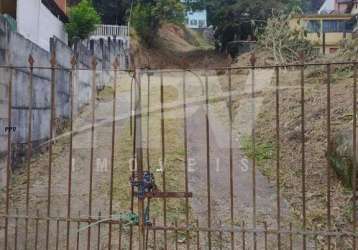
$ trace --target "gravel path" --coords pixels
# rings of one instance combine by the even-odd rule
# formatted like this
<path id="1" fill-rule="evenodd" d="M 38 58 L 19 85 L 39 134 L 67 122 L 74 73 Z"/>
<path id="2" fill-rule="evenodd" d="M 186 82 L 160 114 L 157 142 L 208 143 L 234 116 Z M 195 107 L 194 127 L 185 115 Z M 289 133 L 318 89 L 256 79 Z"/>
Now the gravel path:
<path id="1" fill-rule="evenodd" d="M 240 145 L 245 137 L 250 136 L 253 124 L 252 120 L 256 118 L 263 100 L 258 94 L 270 87 L 273 70 L 257 70 L 255 76 L 255 89 L 258 96 L 255 100 L 255 114 L 252 113 L 252 98 L 244 98 L 240 101 L 239 108 L 234 111 L 233 134 L 233 152 L 234 220 L 235 225 L 240 226 L 244 220 L 248 228 L 253 228 L 253 168 L 252 161 L 247 159 L 240 149 Z M 210 162 L 211 200 L 211 222 L 214 227 L 230 225 L 230 170 L 229 157 L 230 153 L 229 144 L 229 129 L 227 121 L 222 121 L 223 113 L 228 113 L 226 102 L 209 104 L 209 126 Z M 194 195 L 192 202 L 193 213 L 198 216 L 200 224 L 204 227 L 208 225 L 207 175 L 206 128 L 206 107 L 203 105 L 196 108 L 187 119 L 189 146 L 189 157 L 191 164 L 189 180 L 190 188 Z M 256 168 L 256 216 L 257 228 L 263 228 L 263 222 L 266 220 L 268 227 L 276 228 L 277 201 L 276 188 Z M 219 80 L 214 76 L 209 78 L 209 85 L 217 97 L 223 93 L 217 85 Z M 288 206 L 285 200 L 281 198 L 281 220 L 287 218 L 289 214 Z M 240 94 L 251 94 L 251 77 L 247 78 L 246 84 L 242 88 Z M 253 248 L 253 239 L 252 234 L 247 234 L 246 245 L 249 250 Z M 264 235 L 260 233 L 257 237 L 259 250 L 264 248 Z M 276 236 L 269 236 L 269 250 L 276 247 Z M 237 235 L 235 242 L 237 247 L 242 245 L 241 235 Z M 201 245 L 207 247 L 208 243 L 207 238 L 203 235 Z M 213 234 L 213 247 L 218 236 Z M 229 241 L 229 235 L 225 236 Z M 226 247 L 230 246 L 228 241 Z"/>
<path id="2" fill-rule="evenodd" d="M 103 216 L 108 216 L 109 202 L 109 195 L 104 188 L 109 186 L 110 174 L 111 145 L 112 131 L 112 101 L 97 101 L 95 109 L 95 132 L 92 189 L 92 215 L 97 216 L 100 210 Z M 78 217 L 79 213 L 85 218 L 89 216 L 90 157 L 91 147 L 91 108 L 87 105 L 74 121 L 73 152 L 72 190 L 71 205 L 72 217 Z M 52 181 L 51 190 L 51 216 L 67 217 L 67 205 L 69 153 L 69 141 L 66 134 L 62 134 L 53 147 Z M 48 187 L 48 152 L 37 154 L 32 160 L 30 192 L 30 215 L 35 215 L 38 209 L 41 216 L 46 216 Z M 25 215 L 26 176 L 20 172 L 13 181 L 18 184 L 13 185 L 10 202 L 10 214 L 15 214 L 15 208 L 19 208 L 19 215 Z M 116 111 L 116 141 L 120 137 L 123 126 L 129 121 L 130 92 L 123 92 L 117 96 Z M 39 228 L 38 249 L 45 249 L 46 233 L 46 225 L 45 221 L 40 221 Z M 61 223 L 59 230 L 59 249 L 65 249 L 66 236 L 66 223 Z M 19 221 L 18 244 L 21 250 L 25 241 L 24 220 Z M 32 220 L 29 226 L 29 249 L 34 249 L 35 239 L 35 224 Z M 56 223 L 52 221 L 50 227 L 50 249 L 55 249 L 56 235 Z M 84 250 L 87 245 L 87 230 L 80 234 L 79 248 Z M 9 231 L 10 239 L 9 243 L 12 247 L 15 243 L 12 237 L 15 229 L 14 220 L 10 220 Z M 77 225 L 73 223 L 71 229 L 71 246 L 76 246 L 76 237 Z M 91 244 L 93 249 L 97 246 L 97 227 L 93 227 Z M 101 244 L 107 244 L 107 226 L 102 226 L 101 233 L 102 237 Z M 4 234 L 0 229 L 0 244 L 2 245 Z"/>
<path id="3" fill-rule="evenodd" d="M 233 131 L 233 150 L 234 224 L 239 227 L 244 220 L 247 227 L 252 229 L 253 213 L 253 167 L 251 161 L 247 159 L 241 150 L 243 138 L 250 135 L 254 120 L 259 112 L 263 100 L 258 93 L 266 90 L 270 87 L 273 74 L 273 70 L 256 70 L 255 83 L 257 96 L 255 100 L 256 114 L 252 115 L 252 103 L 250 99 L 241 95 L 248 96 L 251 92 L 251 77 L 247 78 L 245 85 L 240 87 L 240 95 L 232 98 L 242 98 L 238 107 L 234 112 Z M 209 165 L 211 185 L 211 222 L 213 227 L 230 225 L 230 196 L 229 141 L 228 112 L 226 101 L 210 102 L 209 109 L 209 136 L 210 154 Z M 194 217 L 198 218 L 201 226 L 207 226 L 208 206 L 207 188 L 206 113 L 206 108 L 204 104 L 188 106 L 187 126 L 188 130 L 189 184 L 189 188 L 194 196 L 191 203 Z M 108 194 L 103 191 L 103 186 L 108 186 L 110 175 L 109 171 L 112 133 L 111 121 L 112 102 L 97 102 L 96 111 L 96 123 L 102 124 L 96 130 L 94 154 L 93 191 L 93 207 L 92 214 L 96 215 L 100 211 L 104 214 L 108 214 L 109 200 Z M 79 210 L 84 217 L 88 215 L 89 166 L 90 154 L 90 128 L 74 136 L 74 144 L 73 157 L 74 169 L 72 175 L 72 216 L 78 216 Z M 69 143 L 55 144 L 52 183 L 52 211 L 59 211 L 59 216 L 66 216 L 66 208 Z M 276 228 L 276 187 L 256 168 L 256 216 L 257 228 L 262 228 L 265 220 L 269 227 Z M 46 214 L 47 198 L 47 152 L 38 159 L 32 174 L 37 176 L 31 184 L 31 214 L 35 214 L 36 209 L 40 209 L 42 215 Z M 122 93 L 118 98 L 117 109 L 116 140 L 120 137 L 121 129 L 128 120 L 129 108 L 129 92 Z M 24 201 L 25 185 L 22 178 L 22 184 L 13 190 L 12 201 L 12 207 L 24 208 Z M 209 76 L 210 96 L 220 97 L 224 96 L 218 75 Z M 75 120 L 75 128 L 82 129 L 89 126 L 91 121 L 90 108 L 86 107 L 84 112 Z M 195 99 L 202 93 L 198 88 L 198 76 L 187 77 L 188 85 L 192 85 L 190 96 Z M 281 218 L 284 222 L 289 216 L 289 209 L 285 200 L 281 198 Z M 246 249 L 252 249 L 253 243 L 252 234 L 246 234 Z M 272 234 L 269 238 L 269 250 L 276 247 L 276 236 Z M 263 249 L 264 234 L 257 234 L 258 249 Z M 59 249 L 63 249 L 64 242 L 65 224 L 59 229 L 62 234 Z M 174 75 L 171 80 L 173 84 L 180 83 L 182 79 L 182 74 Z M 86 245 L 87 233 L 82 233 L 80 239 L 82 250 Z M 201 243 L 203 249 L 207 248 L 207 236 L 202 232 Z M 242 241 L 242 235 L 236 234 L 235 239 L 236 247 L 241 247 Z M 54 223 L 51 227 L 51 238 L 53 242 L 56 226 Z M 212 233 L 213 247 L 217 246 L 216 240 L 219 235 Z M 229 247 L 229 235 L 225 233 L 224 238 L 226 242 L 224 248 Z M 23 232 L 18 235 L 19 242 L 25 241 Z M 39 242 L 43 245 L 45 234 L 40 234 Z M 98 234 L 95 227 L 92 231 L 93 239 Z M 106 239 L 106 227 L 102 227 L 102 234 Z M 45 223 L 41 223 L 41 230 L 45 233 Z M 77 237 L 72 234 L 71 239 L 73 244 Z M 0 229 L 0 243 L 4 234 Z M 91 243 L 96 246 L 96 238 Z M 9 229 L 14 230 L 13 222 Z M 16 212 L 11 208 L 11 214 Z M 287 237 L 283 241 L 287 244 Z M 30 225 L 33 230 L 35 225 Z"/>

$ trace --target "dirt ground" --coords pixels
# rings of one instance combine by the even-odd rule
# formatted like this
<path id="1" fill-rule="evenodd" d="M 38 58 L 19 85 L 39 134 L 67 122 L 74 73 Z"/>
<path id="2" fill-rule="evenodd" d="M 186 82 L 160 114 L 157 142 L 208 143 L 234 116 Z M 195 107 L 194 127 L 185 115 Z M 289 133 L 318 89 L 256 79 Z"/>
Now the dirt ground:
<path id="1" fill-rule="evenodd" d="M 305 176 L 307 229 L 327 231 L 327 160 L 326 154 L 327 146 L 327 89 L 325 68 L 320 66 L 306 68 L 305 79 L 305 159 L 306 171 Z M 302 150 L 301 129 L 300 70 L 281 70 L 280 79 L 279 101 L 280 129 L 280 176 L 282 194 L 289 203 L 291 214 L 296 215 L 291 218 L 296 226 L 302 226 Z M 277 141 L 275 137 L 276 133 L 275 114 L 276 103 L 275 98 L 275 88 L 273 84 L 270 89 L 260 95 L 263 100 L 263 106 L 257 121 L 257 150 L 256 156 L 261 172 L 273 182 L 277 179 L 275 170 Z M 343 72 L 343 73 L 333 71 L 331 89 L 331 141 L 336 133 L 352 127 L 353 93 L 353 83 L 352 74 Z M 344 187 L 334 171 L 330 168 L 331 194 L 330 202 L 332 218 L 332 230 L 343 231 L 351 231 L 352 209 L 352 190 Z M 348 249 L 352 247 L 351 239 L 347 237 L 338 237 L 333 240 L 336 249 Z M 323 247 L 327 242 L 327 238 L 317 237 L 318 245 Z"/>
<path id="2" fill-rule="evenodd" d="M 223 55 L 216 51 L 213 46 L 208 43 L 202 35 L 184 30 L 178 26 L 172 25 L 165 25 L 159 32 L 159 36 L 155 43 L 151 48 L 147 48 L 140 45 L 137 38 L 132 39 L 131 44 L 131 49 L 132 57 L 135 58 L 134 62 L 136 67 L 141 67 L 155 69 L 196 69 L 194 68 L 200 69 L 205 67 L 212 68 L 226 67 L 231 64 L 232 60 L 228 55 Z"/>
<path id="3" fill-rule="evenodd" d="M 166 191 L 181 192 L 185 190 L 185 160 L 184 127 L 187 128 L 188 177 L 189 191 L 194 194 L 188 206 L 191 227 L 198 221 L 202 227 L 208 227 L 208 170 L 210 174 L 211 227 L 231 227 L 230 208 L 230 148 L 228 74 L 225 70 L 208 70 L 206 79 L 204 70 L 180 71 L 167 70 L 163 72 L 164 94 L 164 128 Z M 277 142 L 275 138 L 275 78 L 273 70 L 257 70 L 255 74 L 255 102 L 250 98 L 252 85 L 250 71 L 236 69 L 231 71 L 233 107 L 233 223 L 238 230 L 245 228 L 262 230 L 266 226 L 276 229 L 277 221 L 276 152 Z M 72 216 L 101 215 L 108 218 L 110 167 L 112 131 L 112 88 L 106 88 L 96 102 L 95 115 L 96 122 L 92 190 L 92 211 L 89 211 L 91 111 L 88 105 L 75 119 L 75 128 L 79 130 L 74 136 L 72 184 Z M 317 68 L 306 71 L 305 105 L 306 131 L 306 176 L 307 230 L 326 230 L 327 164 L 325 153 L 327 141 L 326 132 L 326 89 L 324 70 Z M 285 69 L 280 76 L 280 189 L 282 227 L 287 230 L 291 221 L 295 230 L 302 229 L 302 183 L 300 127 L 300 107 L 299 71 Z M 162 41 L 161 50 L 140 48 L 134 40 L 132 48 L 136 66 L 167 69 L 227 67 L 231 63 L 230 59 L 210 49 L 198 46 L 182 30 L 164 26 L 163 32 L 169 33 Z M 133 124 L 129 118 L 131 111 L 131 76 L 122 73 L 119 80 L 116 122 L 114 173 L 113 214 L 128 212 L 131 206 L 129 177 L 131 173 L 133 142 L 131 131 Z M 160 92 L 161 77 L 160 71 L 144 71 L 141 80 L 143 110 L 142 121 L 144 168 L 153 170 L 158 188 L 163 190 L 162 147 Z M 67 217 L 67 186 L 69 158 L 69 141 L 65 129 L 54 145 L 52 183 L 51 216 Z M 332 133 L 352 125 L 352 75 L 335 74 L 332 86 Z M 48 152 L 34 154 L 31 166 L 30 199 L 30 214 L 35 215 L 37 210 L 45 217 L 48 203 Z M 331 170 L 331 193 L 332 229 L 349 230 L 351 221 L 351 191 L 343 186 Z M 15 215 L 19 207 L 19 215 L 24 215 L 26 182 L 25 168 L 18 167 L 11 180 L 10 212 Z M 186 199 L 168 199 L 166 213 L 167 224 L 185 226 Z M 179 244 L 179 249 L 184 249 L 187 241 L 193 249 L 198 238 L 194 232 L 187 238 L 184 232 L 168 232 L 169 249 L 175 249 L 175 242 Z M 102 224 L 91 227 L 92 248 L 104 249 L 107 245 L 108 225 Z M 66 228 L 64 223 L 52 223 L 50 228 L 51 238 L 50 248 L 55 249 L 58 241 L 59 250 L 64 248 Z M 71 223 L 71 244 L 83 249 L 87 246 L 87 227 L 78 233 L 77 223 Z M 160 225 L 164 223 L 163 200 L 151 200 L 150 218 Z M 15 240 L 16 220 L 10 219 L 11 247 L 18 241 L 20 246 L 24 241 L 24 220 L 17 221 L 19 232 Z M 230 234 L 211 233 L 213 249 L 227 249 L 230 245 Z M 251 249 L 253 245 L 253 233 L 236 233 L 234 247 L 243 248 L 243 236 L 246 244 L 245 249 Z M 257 234 L 258 249 L 263 249 L 266 237 L 268 237 L 268 249 L 275 249 L 278 235 Z M 154 248 L 153 237 L 157 237 L 157 247 L 163 249 L 163 232 L 149 232 L 149 248 Z M 339 238 L 334 240 L 336 249 L 350 249 L 350 239 Z M 183 77 L 186 81 L 187 123 L 183 120 Z M 40 221 L 39 249 L 44 249 L 45 221 Z M 129 229 L 125 228 L 121 236 L 122 249 L 128 249 Z M 199 242 L 202 249 L 208 249 L 208 234 L 201 231 Z M 249 54 L 244 54 L 232 66 L 245 66 L 249 64 Z M 323 248 L 325 238 L 308 238 L 308 249 L 313 249 L 313 240 Z M 119 229 L 115 227 L 113 235 L 113 247 L 119 247 Z M 206 114 L 205 95 L 205 85 L 207 79 L 210 112 Z M 30 247 L 34 245 L 35 221 L 30 226 Z M 256 151 L 252 152 L 252 140 L 251 133 L 254 126 L 256 130 Z M 302 237 L 295 235 L 293 241 L 294 249 L 299 249 Z M 282 237 L 283 247 L 287 250 L 290 239 L 286 233 Z M 0 214 L 4 212 L 4 192 L 1 194 Z M 3 242 L 3 218 L 0 222 L 0 242 Z M 264 57 L 259 57 L 258 64 L 265 64 Z M 254 169 L 253 157 L 257 161 Z M 86 223 L 81 223 L 80 228 L 85 227 Z M 137 210 L 135 201 L 132 209 Z M 254 200 L 254 187 L 257 192 Z M 59 238 L 54 237 L 59 232 Z"/>

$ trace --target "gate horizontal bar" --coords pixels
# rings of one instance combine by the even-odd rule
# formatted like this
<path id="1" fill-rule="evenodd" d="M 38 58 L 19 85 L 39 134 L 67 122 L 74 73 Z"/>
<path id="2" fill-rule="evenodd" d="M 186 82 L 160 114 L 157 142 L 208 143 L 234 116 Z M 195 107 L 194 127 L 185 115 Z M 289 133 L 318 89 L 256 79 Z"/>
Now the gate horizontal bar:
<path id="1" fill-rule="evenodd" d="M 149 193 L 145 193 L 144 195 L 144 198 L 189 198 L 193 197 L 193 194 L 191 192 L 185 193 L 187 192 L 153 192 Z M 137 195 L 137 193 L 134 194 Z"/>

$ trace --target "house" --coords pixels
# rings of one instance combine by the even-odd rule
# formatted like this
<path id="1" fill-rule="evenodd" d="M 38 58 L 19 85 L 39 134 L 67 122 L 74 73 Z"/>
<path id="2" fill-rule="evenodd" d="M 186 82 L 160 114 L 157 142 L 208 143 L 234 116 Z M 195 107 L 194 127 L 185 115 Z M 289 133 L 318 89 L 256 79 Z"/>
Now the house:
<path id="1" fill-rule="evenodd" d="M 355 0 L 326 0 L 321 7 L 318 12 L 320 14 L 349 14 L 351 13 L 353 8 L 357 5 L 357 1 Z"/>
<path id="2" fill-rule="evenodd" d="M 323 53 L 323 54 L 334 53 L 338 50 L 340 42 L 344 39 L 352 39 L 352 33 L 353 29 L 352 16 L 349 14 L 331 14 L 327 15 L 319 14 L 310 15 L 296 16 L 291 20 L 290 25 L 294 30 L 298 30 L 305 31 L 307 39 L 315 45 L 316 49 Z"/>
<path id="3" fill-rule="evenodd" d="M 207 28 L 207 12 L 204 8 L 204 10 L 192 10 L 190 9 L 186 11 L 185 18 L 185 24 L 188 28 L 197 29 L 203 28 Z M 189 1 L 185 0 L 181 0 L 182 3 L 186 3 Z M 197 0 L 188 0 L 191 2 L 195 2 L 199 0 Z"/>
<path id="4" fill-rule="evenodd" d="M 0 0 L 0 13 L 4 15 L 10 21 L 11 27 L 28 39 L 45 49 L 49 51 L 49 41 L 51 37 L 55 36 L 66 43 L 68 39 L 64 24 L 67 20 L 67 0 Z"/>
<path id="5" fill-rule="evenodd" d="M 289 22 L 292 29 L 297 30 L 305 31 L 307 39 L 312 42 L 321 53 L 334 53 L 338 50 L 340 43 L 343 39 L 351 39 L 354 35 L 354 28 L 356 25 L 355 17 L 358 13 L 358 0 L 326 0 L 322 5 L 317 14 L 296 16 Z"/>
<path id="6" fill-rule="evenodd" d="M 205 10 L 200 10 L 196 11 L 187 11 L 185 19 L 185 23 L 188 28 L 198 29 L 199 28 L 207 28 L 207 11 Z"/>

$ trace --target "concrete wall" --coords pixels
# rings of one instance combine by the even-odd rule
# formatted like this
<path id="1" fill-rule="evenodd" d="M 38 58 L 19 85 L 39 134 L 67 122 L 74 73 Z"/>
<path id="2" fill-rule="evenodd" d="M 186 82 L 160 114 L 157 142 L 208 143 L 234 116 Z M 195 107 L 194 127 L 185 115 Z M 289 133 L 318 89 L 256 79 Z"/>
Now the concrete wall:
<path id="1" fill-rule="evenodd" d="M 111 84 L 109 70 L 116 56 L 123 57 L 126 53 L 122 50 L 120 42 L 114 40 L 102 41 L 93 41 L 86 43 L 77 43 L 74 50 L 57 38 L 52 38 L 49 47 L 51 51 L 45 50 L 18 33 L 10 31 L 4 19 L 0 16 L 0 65 L 13 65 L 18 67 L 12 70 L 12 126 L 16 127 L 16 131 L 12 135 L 12 150 L 13 160 L 21 158 L 26 147 L 28 132 L 29 98 L 29 69 L 22 66 L 28 66 L 28 55 L 32 55 L 35 61 L 34 67 L 50 67 L 51 53 L 55 53 L 58 66 L 61 69 L 55 71 L 56 89 L 56 119 L 60 123 L 70 116 L 70 94 L 69 70 L 72 56 L 76 54 L 79 68 L 89 70 L 78 70 L 74 88 L 75 112 L 89 102 L 92 94 L 91 86 L 93 73 L 90 69 L 93 56 L 97 57 L 97 89 L 101 88 L 106 83 Z M 51 69 L 34 69 L 33 86 L 32 104 L 33 108 L 32 133 L 34 146 L 48 139 L 49 135 L 51 99 Z M 0 187 L 4 176 L 4 156 L 7 152 L 7 133 L 4 128 L 8 126 L 8 105 L 10 70 L 6 68 L 0 68 Z M 123 64 L 121 68 L 127 68 Z"/>
<path id="2" fill-rule="evenodd" d="M 45 7 L 41 2 L 41 0 L 17 0 L 17 22 L 18 32 L 28 39 L 37 44 L 41 47 L 49 51 L 49 39 L 54 36 L 67 43 L 67 35 L 65 31 L 64 24 Z"/>

